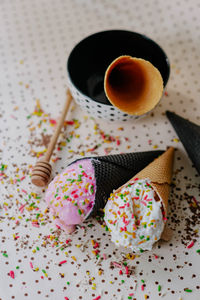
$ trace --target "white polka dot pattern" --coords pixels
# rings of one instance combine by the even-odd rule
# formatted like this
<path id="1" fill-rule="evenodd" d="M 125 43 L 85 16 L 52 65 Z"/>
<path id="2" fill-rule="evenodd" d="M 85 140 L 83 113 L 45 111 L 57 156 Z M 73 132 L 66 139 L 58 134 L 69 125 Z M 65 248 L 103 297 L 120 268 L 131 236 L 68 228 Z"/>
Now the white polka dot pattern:
<path id="1" fill-rule="evenodd" d="M 0 300 L 49 299 L 89 300 L 96 299 L 106 300 L 111 299 L 171 299 L 199 299 L 200 286 L 199 281 L 200 272 L 199 267 L 200 244 L 199 233 L 200 220 L 199 187 L 199 176 L 186 153 L 174 130 L 165 115 L 166 110 L 172 111 L 200 125 L 200 110 L 199 106 L 200 88 L 200 26 L 199 22 L 200 8 L 199 0 L 162 0 L 123 0 L 119 1 L 97 0 L 45 0 L 37 1 L 27 0 L 1 1 L 0 3 L 0 188 Z M 75 232 L 73 236 L 67 236 L 55 227 L 44 201 L 44 190 L 32 186 L 30 180 L 31 170 L 37 159 L 43 156 L 63 105 L 68 84 L 66 66 L 68 56 L 72 48 L 81 40 L 92 33 L 110 29 L 123 29 L 141 33 L 155 40 L 164 50 L 168 56 L 171 64 L 170 80 L 160 103 L 152 112 L 142 118 L 123 123 L 125 116 L 116 110 L 94 103 L 89 115 L 87 100 L 71 87 L 72 93 L 78 104 L 81 100 L 83 111 L 73 103 L 51 160 L 54 176 L 63 170 L 67 163 L 84 156 L 99 155 L 160 149 L 172 146 L 176 147 L 172 190 L 169 201 L 168 225 L 173 231 L 173 236 L 170 242 L 159 241 L 153 250 L 137 257 L 124 248 L 116 248 L 111 240 L 101 216 L 89 220 Z"/>
<path id="2" fill-rule="evenodd" d="M 69 78 L 68 81 L 68 86 L 71 92 L 74 99 L 81 108 L 86 112 L 96 118 L 102 119 L 102 118 L 107 120 L 108 121 L 112 122 L 117 121 L 122 121 L 124 122 L 136 119 L 135 120 L 139 118 L 138 116 L 132 116 L 122 112 L 115 107 L 111 106 L 113 105 L 108 105 L 93 101 L 93 100 L 85 95 L 84 95 L 79 91 L 77 89 L 70 80 Z"/>

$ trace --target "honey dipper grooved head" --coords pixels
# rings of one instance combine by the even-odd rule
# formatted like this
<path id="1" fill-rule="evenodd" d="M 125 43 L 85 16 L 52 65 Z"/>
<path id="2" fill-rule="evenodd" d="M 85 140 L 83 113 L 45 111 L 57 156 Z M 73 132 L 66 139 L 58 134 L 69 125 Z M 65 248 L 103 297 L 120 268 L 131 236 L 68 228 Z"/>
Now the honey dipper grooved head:
<path id="1" fill-rule="evenodd" d="M 46 186 L 49 181 L 51 174 L 52 167 L 51 166 L 48 162 L 44 161 L 41 161 L 37 162 L 33 170 L 31 177 L 31 182 L 35 185 L 41 187 Z"/>

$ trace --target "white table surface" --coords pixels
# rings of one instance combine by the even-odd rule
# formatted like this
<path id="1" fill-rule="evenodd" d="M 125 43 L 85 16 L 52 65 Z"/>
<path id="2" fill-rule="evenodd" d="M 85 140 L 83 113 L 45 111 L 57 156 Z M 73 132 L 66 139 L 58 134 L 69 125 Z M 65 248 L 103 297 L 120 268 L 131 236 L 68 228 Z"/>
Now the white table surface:
<path id="1" fill-rule="evenodd" d="M 165 110 L 171 110 L 200 125 L 200 53 L 200 25 L 199 21 L 200 4 L 198 0 L 189 1 L 109 0 L 68 0 L 64 1 L 60 0 L 16 0 L 10 1 L 0 0 L 0 157 L 1 161 L 0 198 L 0 300 L 47 299 L 93 300 L 99 295 L 103 299 L 158 299 L 191 299 L 196 300 L 200 299 L 200 254 L 195 251 L 200 249 L 199 230 L 199 205 L 194 202 L 194 197 L 199 204 L 200 189 L 200 179 L 177 136 L 165 115 Z M 45 145 L 54 129 L 53 120 L 57 120 L 64 102 L 67 85 L 66 70 L 66 60 L 71 49 L 79 40 L 94 32 L 108 29 L 125 29 L 143 33 L 158 42 L 166 52 L 171 62 L 171 74 L 165 95 L 153 114 L 130 124 L 110 124 L 100 120 L 94 120 L 73 103 L 68 120 L 78 120 L 72 125 L 65 126 L 51 162 L 53 166 L 53 175 L 57 174 L 71 161 L 82 156 L 99 154 L 164 149 L 170 145 L 176 147 L 173 182 L 174 186 L 169 199 L 169 227 L 175 230 L 171 242 L 158 242 L 153 250 L 131 260 L 126 257 L 128 251 L 114 246 L 100 220 L 89 220 L 70 237 L 56 229 L 49 215 L 45 212 L 44 191 L 31 185 L 29 174 L 37 159 L 37 155 L 45 150 Z M 113 262 L 120 263 L 126 261 L 131 275 L 119 275 L 119 268 L 111 268 Z M 108 143 L 101 138 L 101 131 L 120 140 L 120 146 L 115 141 Z M 92 239 L 99 243 L 99 260 L 92 254 Z M 39 228 L 33 227 L 31 222 L 38 216 Z M 28 203 L 22 212 L 18 209 L 27 199 Z M 93 153 L 90 149 L 100 142 L 100 146 Z M 187 250 L 187 245 L 194 239 L 194 246 Z M 58 266 L 59 261 L 68 260 L 63 266 Z M 42 113 L 34 113 L 36 107 L 42 109 Z M 14 271 L 15 279 L 8 275 L 10 271 Z M 140 289 L 144 279 L 144 292 Z M 192 289 L 191 293 L 184 291 L 185 288 Z M 65 243 L 70 238 L 72 242 Z M 160 284 L 161 291 L 157 292 Z"/>

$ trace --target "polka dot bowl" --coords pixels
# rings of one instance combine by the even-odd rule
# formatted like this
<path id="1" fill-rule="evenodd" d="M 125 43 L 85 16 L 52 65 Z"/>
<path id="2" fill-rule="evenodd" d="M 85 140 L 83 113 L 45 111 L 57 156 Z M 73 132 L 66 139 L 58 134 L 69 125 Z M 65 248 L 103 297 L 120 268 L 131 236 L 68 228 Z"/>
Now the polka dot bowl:
<path id="1" fill-rule="evenodd" d="M 141 116 L 130 115 L 119 110 L 110 103 L 107 98 L 104 91 L 104 75 L 107 68 L 114 59 L 122 55 L 129 55 L 135 57 L 142 58 L 151 62 L 160 72 L 163 78 L 164 86 L 166 86 L 169 77 L 170 69 L 168 58 L 159 45 L 149 38 L 138 33 L 122 30 L 110 30 L 96 33 L 87 37 L 78 43 L 72 50 L 68 58 L 67 64 L 68 80 L 68 85 L 74 99 L 82 108 L 84 110 L 96 118 L 102 118 L 112 122 L 115 121 L 125 121 L 134 120 L 140 118 Z"/>

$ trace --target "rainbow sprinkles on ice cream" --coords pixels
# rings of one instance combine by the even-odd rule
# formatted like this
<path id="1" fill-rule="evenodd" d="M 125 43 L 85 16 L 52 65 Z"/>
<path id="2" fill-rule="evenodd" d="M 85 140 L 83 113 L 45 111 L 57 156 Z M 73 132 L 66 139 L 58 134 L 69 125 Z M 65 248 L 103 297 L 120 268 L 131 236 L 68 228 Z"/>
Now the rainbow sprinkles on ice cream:
<path id="1" fill-rule="evenodd" d="M 46 200 L 52 212 L 55 217 L 55 223 L 69 233 L 75 230 L 75 224 L 79 224 L 83 222 L 91 212 L 94 205 L 96 189 L 96 182 L 95 178 L 94 169 L 90 160 L 84 160 L 84 159 L 80 162 L 79 160 L 70 166 L 63 172 L 56 177 L 50 184 L 46 194 Z"/>
<path id="2" fill-rule="evenodd" d="M 123 187 L 120 191 L 112 194 L 108 202 L 105 212 L 105 220 L 112 235 L 112 240 L 116 245 L 128 247 L 135 252 L 146 250 L 151 250 L 154 243 L 159 240 L 164 229 L 165 219 L 163 206 L 161 201 L 152 187 L 149 180 L 140 180 L 135 178 L 133 182 L 130 182 L 127 186 Z"/>
<path id="3" fill-rule="evenodd" d="M 174 153 L 174 149 L 172 147 L 146 167 L 124 185 L 112 193 L 105 207 L 105 221 L 111 234 L 111 240 L 118 246 L 123 246 L 129 248 L 135 252 L 142 252 L 145 250 L 151 250 L 155 242 L 160 239 L 165 227 L 170 186 L 172 175 Z"/>

